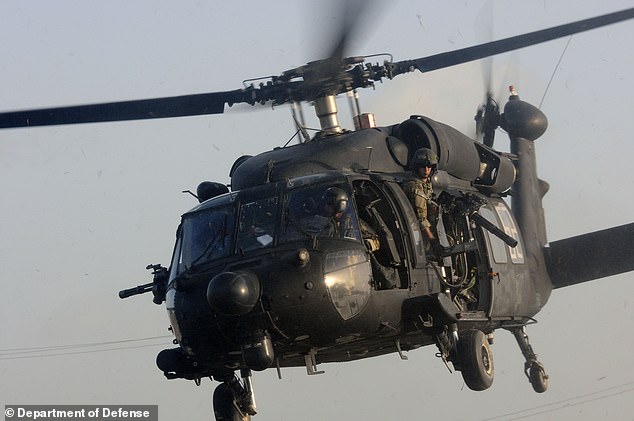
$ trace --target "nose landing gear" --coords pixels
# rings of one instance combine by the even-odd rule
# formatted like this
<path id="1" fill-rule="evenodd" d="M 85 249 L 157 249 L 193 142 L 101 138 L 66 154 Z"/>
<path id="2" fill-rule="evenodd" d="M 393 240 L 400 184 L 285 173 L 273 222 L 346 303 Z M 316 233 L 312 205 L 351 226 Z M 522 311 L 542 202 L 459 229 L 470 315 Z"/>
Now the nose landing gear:
<path id="1" fill-rule="evenodd" d="M 252 416 L 256 414 L 256 407 L 251 378 L 251 370 L 247 369 L 241 370 L 242 383 L 235 374 L 225 380 L 219 385 L 216 388 L 213 395 L 213 403 L 215 419 L 218 421 L 249 421 Z"/>
<path id="2" fill-rule="evenodd" d="M 548 376 L 543 365 L 537 360 L 537 356 L 534 352 L 529 342 L 528 337 L 523 326 L 523 327 L 508 329 L 513 333 L 526 360 L 524 369 L 525 373 L 536 393 L 542 393 L 546 391 L 548 386 Z"/>

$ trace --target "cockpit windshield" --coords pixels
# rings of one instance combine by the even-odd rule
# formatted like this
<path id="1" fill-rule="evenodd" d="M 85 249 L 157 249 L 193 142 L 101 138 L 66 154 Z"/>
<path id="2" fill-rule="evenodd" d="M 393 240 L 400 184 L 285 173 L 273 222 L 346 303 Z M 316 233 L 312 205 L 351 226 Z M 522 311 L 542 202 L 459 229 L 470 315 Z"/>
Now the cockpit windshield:
<path id="1" fill-rule="evenodd" d="M 208 209 L 185 216 L 182 223 L 180 259 L 179 264 L 179 273 L 201 262 L 226 256 L 232 251 L 234 226 L 235 227 L 234 208 L 230 205 Z"/>
<path id="2" fill-rule="evenodd" d="M 335 238 L 360 241 L 361 237 L 358 222 L 351 199 L 349 187 L 344 183 L 331 185 L 312 185 L 295 188 L 282 193 L 278 190 L 269 189 L 270 194 L 250 192 L 244 196 L 239 193 L 215 205 L 185 214 L 183 218 L 172 264 L 172 277 L 199 266 L 237 253 L 242 255 L 271 247 L 275 244 L 279 243 L 316 238 Z"/>
<path id="3" fill-rule="evenodd" d="M 237 243 L 238 251 L 242 254 L 254 250 L 272 245 L 275 236 L 275 232 L 278 203 L 278 197 L 274 197 L 242 203 L 240 207 Z"/>

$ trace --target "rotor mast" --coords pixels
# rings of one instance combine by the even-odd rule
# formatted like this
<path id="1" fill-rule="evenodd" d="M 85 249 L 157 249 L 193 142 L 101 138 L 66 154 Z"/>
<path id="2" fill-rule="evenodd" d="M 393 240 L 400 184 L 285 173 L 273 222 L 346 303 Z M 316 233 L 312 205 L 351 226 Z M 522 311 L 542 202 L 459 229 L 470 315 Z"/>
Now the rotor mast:
<path id="1" fill-rule="evenodd" d="M 340 126 L 337 113 L 336 98 L 333 94 L 317 98 L 314 102 L 315 111 L 319 120 L 321 131 L 326 135 L 338 134 L 344 132 Z"/>

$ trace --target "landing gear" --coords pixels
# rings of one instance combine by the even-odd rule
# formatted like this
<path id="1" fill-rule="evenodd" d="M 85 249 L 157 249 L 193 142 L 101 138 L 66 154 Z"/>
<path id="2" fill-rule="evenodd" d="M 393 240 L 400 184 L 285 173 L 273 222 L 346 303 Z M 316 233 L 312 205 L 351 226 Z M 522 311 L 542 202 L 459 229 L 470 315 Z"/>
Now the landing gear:
<path id="1" fill-rule="evenodd" d="M 458 357 L 460 361 L 460 369 L 464 380 L 468 387 L 473 390 L 480 391 L 487 389 L 492 385 L 494 377 L 494 369 L 492 352 L 490 348 L 489 342 L 485 334 L 479 330 L 472 329 L 461 332 L 459 336 L 458 347 Z"/>
<path id="2" fill-rule="evenodd" d="M 534 390 L 538 393 L 542 393 L 546 391 L 548 386 L 548 377 L 542 364 L 538 362 L 533 362 L 528 368 L 528 376 L 531 384 Z M 526 372 L 526 365 L 525 370 Z"/>
<path id="3" fill-rule="evenodd" d="M 537 360 L 537 356 L 529 343 L 528 337 L 523 326 L 519 328 L 508 329 L 513 333 L 526 360 L 524 368 L 525 373 L 536 393 L 542 393 L 546 391 L 548 386 L 548 376 L 543 365 Z"/>
<path id="4" fill-rule="evenodd" d="M 213 396 L 213 401 L 214 413 L 216 421 L 249 421 L 252 415 L 256 415 L 256 408 L 251 379 L 251 370 L 243 369 L 241 372 L 242 382 L 234 375 L 223 381 L 215 390 Z"/>
<path id="5" fill-rule="evenodd" d="M 440 352 L 437 354 L 449 368 L 446 362 L 451 361 L 455 369 L 461 372 L 466 385 L 471 389 L 477 391 L 487 390 L 493 384 L 494 374 L 493 356 L 490 346 L 489 338 L 482 331 L 475 329 L 471 329 L 458 332 L 456 324 L 445 327 L 445 330 L 436 336 L 436 343 Z"/>

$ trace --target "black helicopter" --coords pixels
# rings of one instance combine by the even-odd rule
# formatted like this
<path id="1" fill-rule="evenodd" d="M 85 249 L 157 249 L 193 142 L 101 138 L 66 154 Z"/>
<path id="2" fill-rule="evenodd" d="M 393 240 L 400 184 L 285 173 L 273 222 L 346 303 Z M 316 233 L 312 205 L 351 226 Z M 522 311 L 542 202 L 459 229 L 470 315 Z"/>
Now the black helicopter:
<path id="1" fill-rule="evenodd" d="M 202 183 L 197 194 L 202 204 L 184 215 L 170 268 L 154 265 L 155 282 L 121 293 L 121 297 L 151 290 L 157 303 L 166 302 L 179 347 L 161 352 L 156 362 L 168 378 L 199 379 L 210 376 L 222 382 L 215 394 L 215 408 L 221 417 L 255 413 L 250 371 L 274 367 L 305 366 L 310 373 L 317 373 L 317 363 L 352 360 L 403 351 L 435 343 L 444 359 L 461 371 L 469 388 L 486 389 L 494 375 L 488 336 L 498 327 L 513 331 L 525 356 L 527 373 L 535 390 L 545 391 L 547 376 L 528 343 L 523 329 L 547 301 L 551 289 L 634 269 L 631 255 L 632 229 L 630 225 L 546 245 L 540 200 L 548 187 L 536 177 L 533 143 L 547 127 L 544 115 L 513 93 L 502 115 L 490 102 L 479 118 L 486 140 L 498 125 L 510 133 L 512 148 L 510 155 L 494 151 L 490 139 L 479 144 L 444 124 L 416 115 L 399 124 L 381 128 L 372 127 L 370 115 L 359 115 L 354 133 L 340 129 L 333 96 L 372 85 L 376 81 L 414 70 L 434 70 L 633 17 L 632 9 L 604 17 L 437 56 L 395 63 L 369 64 L 362 58 L 334 57 L 293 69 L 258 86 L 234 91 L 174 98 L 0 114 L 0 127 L 10 127 L 162 117 L 222 112 L 225 103 L 291 102 L 314 101 L 323 131 L 298 145 L 238 159 L 231 170 L 231 193 L 215 183 Z M 440 255 L 428 255 L 418 222 L 400 186 L 411 177 L 407 170 L 413 153 L 422 146 L 435 151 L 440 159 L 434 184 L 440 211 L 436 228 L 444 246 Z M 316 214 L 331 188 L 343 190 L 350 200 L 347 210 L 351 228 L 341 239 L 307 229 L 300 221 Z M 366 245 L 362 224 L 371 225 L 379 245 L 375 251 Z M 579 250 L 592 250 L 591 256 L 579 256 Z M 502 198 L 511 195 L 512 211 Z"/>

